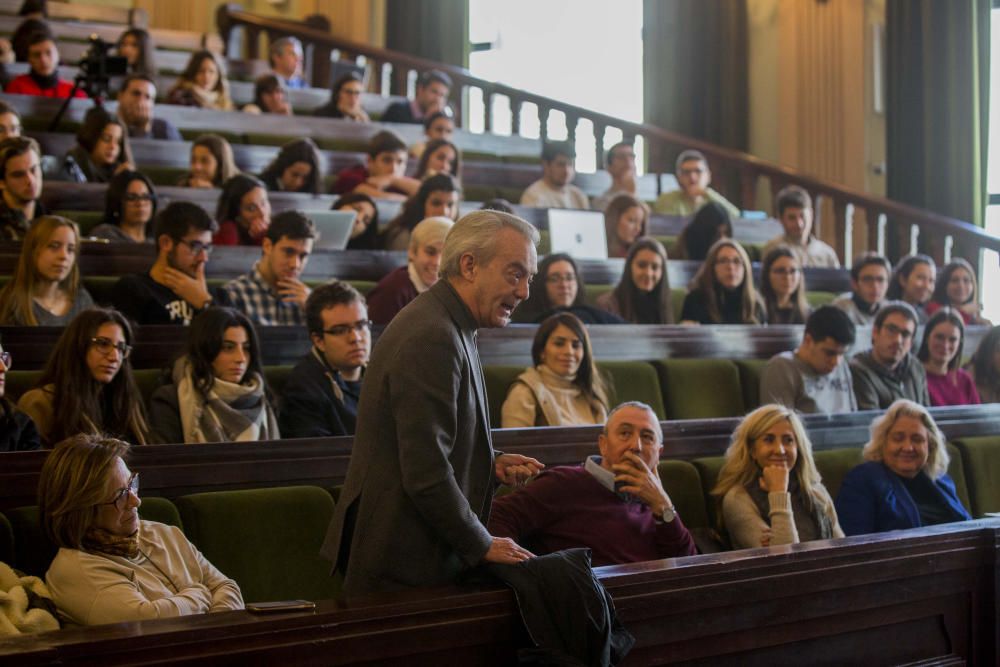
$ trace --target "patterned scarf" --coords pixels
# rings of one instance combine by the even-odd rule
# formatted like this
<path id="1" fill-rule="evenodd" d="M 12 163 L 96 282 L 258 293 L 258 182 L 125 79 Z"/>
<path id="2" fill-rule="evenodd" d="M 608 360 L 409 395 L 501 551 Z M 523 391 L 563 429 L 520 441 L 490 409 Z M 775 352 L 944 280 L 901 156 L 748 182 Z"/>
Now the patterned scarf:
<path id="1" fill-rule="evenodd" d="M 116 535 L 102 528 L 92 526 L 86 531 L 81 544 L 87 551 L 96 552 L 108 555 L 125 557 L 131 559 L 136 558 L 139 554 L 138 531 L 128 536 Z"/>

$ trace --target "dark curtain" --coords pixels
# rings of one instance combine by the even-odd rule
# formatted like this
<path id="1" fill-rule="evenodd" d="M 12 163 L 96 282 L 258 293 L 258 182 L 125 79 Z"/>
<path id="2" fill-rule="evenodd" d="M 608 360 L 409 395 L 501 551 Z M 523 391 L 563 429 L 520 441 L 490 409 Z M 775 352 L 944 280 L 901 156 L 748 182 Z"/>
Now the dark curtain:
<path id="1" fill-rule="evenodd" d="M 991 0 L 888 0 L 886 22 L 887 52 L 887 125 L 888 197 L 983 226 L 987 193 L 986 177 L 987 173 L 990 33 Z"/>
<path id="2" fill-rule="evenodd" d="M 411 54 L 438 62 L 466 67 L 468 58 L 468 29 L 469 19 L 468 0 L 386 0 L 386 48 Z"/>
<path id="3" fill-rule="evenodd" d="M 735 149 L 746 150 L 748 143 L 748 79 L 747 16 L 746 3 L 729 0 L 643 0 L 644 121 L 649 124 Z M 667 161 L 666 170 L 673 172 L 672 163 L 677 149 L 667 154 L 654 157 Z"/>

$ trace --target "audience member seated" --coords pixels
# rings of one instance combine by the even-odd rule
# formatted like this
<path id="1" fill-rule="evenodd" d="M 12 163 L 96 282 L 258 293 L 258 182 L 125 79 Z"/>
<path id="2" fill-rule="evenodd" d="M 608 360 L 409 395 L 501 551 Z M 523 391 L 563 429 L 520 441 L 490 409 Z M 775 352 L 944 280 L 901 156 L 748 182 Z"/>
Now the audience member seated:
<path id="1" fill-rule="evenodd" d="M 414 100 L 403 102 L 396 102 L 388 107 L 380 120 L 387 123 L 422 123 L 424 119 L 439 111 L 445 111 L 452 82 L 450 76 L 444 72 L 432 69 L 422 73 L 417 81 Z"/>
<path id="2" fill-rule="evenodd" d="M 317 234 L 313 223 L 300 211 L 285 211 L 275 216 L 261 244 L 261 258 L 254 265 L 251 271 L 227 283 L 224 288 L 229 304 L 244 314 L 257 325 L 291 325 L 300 326 L 305 324 L 304 308 L 311 289 L 299 279 L 308 261 Z"/>
<path id="3" fill-rule="evenodd" d="M 946 440 L 926 408 L 911 401 L 901 399 L 892 403 L 887 412 L 872 423 L 870 441 L 864 446 L 863 455 L 866 461 L 853 469 L 845 476 L 836 500 L 837 511 L 846 535 L 859 535 L 969 520 L 971 516 L 958 498 L 954 481 L 947 473 L 949 462 Z"/>
<path id="4" fill-rule="evenodd" d="M 381 248 L 378 230 L 378 209 L 373 199 L 367 195 L 359 193 L 350 193 L 340 197 L 331 205 L 331 210 L 348 211 L 354 211 L 356 215 L 350 238 L 347 245 L 347 250 L 372 250 Z"/>
<path id="5" fill-rule="evenodd" d="M 540 323 L 556 313 L 570 312 L 586 324 L 624 324 L 623 319 L 600 308 L 596 308 L 585 303 L 585 283 L 575 261 L 570 255 L 563 253 L 548 254 L 540 261 L 528 297 L 513 313 L 512 321 L 520 323 Z"/>
<path id="6" fill-rule="evenodd" d="M 459 204 L 461 197 L 461 185 L 449 174 L 437 174 L 424 180 L 415 195 L 405 202 L 398 216 L 391 221 L 383 234 L 382 245 L 387 250 L 403 251 L 409 249 L 412 231 L 419 222 L 430 217 L 445 217 L 453 220 L 457 217 Z"/>
<path id="7" fill-rule="evenodd" d="M 926 304 L 925 311 L 929 317 L 947 305 L 956 310 L 966 325 L 983 325 L 990 326 L 991 322 L 981 316 L 982 305 L 977 298 L 978 287 L 974 269 L 966 259 L 955 258 L 942 269 L 941 276 L 935 283 L 935 287 L 931 300 Z"/>
<path id="8" fill-rule="evenodd" d="M 36 221 L 24 239 L 15 272 L 0 292 L 0 324 L 20 326 L 66 326 L 78 313 L 94 305 L 91 296 L 80 283 L 77 255 L 80 246 L 78 226 L 68 219 L 56 216 L 44 216 Z"/>
<path id="9" fill-rule="evenodd" d="M 64 329 L 53 350 L 35 388 L 21 396 L 17 406 L 32 419 L 37 427 L 43 444 L 50 447 L 63 440 L 79 433 L 106 434 L 127 439 L 139 445 L 147 443 L 147 427 L 141 395 L 134 380 L 129 359 L 134 338 L 130 323 L 116 310 L 92 308 L 82 312 Z"/>
<path id="10" fill-rule="evenodd" d="M 367 299 L 369 316 L 375 324 L 387 325 L 399 311 L 420 294 L 426 291 L 438 281 L 438 275 L 445 238 L 454 224 L 451 218 L 437 216 L 424 219 L 414 228 L 410 238 L 407 265 L 394 270 L 384 277 L 370 292 Z"/>
<path id="11" fill-rule="evenodd" d="M 289 101 L 287 88 L 280 78 L 274 74 L 263 74 L 256 79 L 254 85 L 254 101 L 243 106 L 241 110 L 246 113 L 257 114 L 268 113 L 280 115 L 293 115 L 293 110 Z"/>
<path id="12" fill-rule="evenodd" d="M 649 209 L 645 204 L 629 194 L 619 194 L 609 203 L 603 207 L 605 222 L 608 253 L 608 257 L 626 257 L 629 249 L 638 238 L 647 234 L 649 218 Z"/>
<path id="13" fill-rule="evenodd" d="M 269 49 L 269 61 L 274 74 L 278 76 L 287 87 L 293 89 L 298 89 L 308 87 L 302 76 L 303 52 L 302 44 L 297 38 L 289 36 L 280 38 L 271 42 Z"/>
<path id="14" fill-rule="evenodd" d="M 67 152 L 64 161 L 64 170 L 70 181 L 82 182 L 106 183 L 123 170 L 134 169 L 127 131 L 123 122 L 101 107 L 94 107 L 88 110 L 76 136 L 77 144 Z"/>
<path id="15" fill-rule="evenodd" d="M 662 244 L 653 237 L 638 237 L 629 250 L 621 279 L 614 289 L 599 296 L 596 303 L 598 307 L 632 324 L 672 324 L 674 320 L 671 293 L 667 272 L 667 254 Z"/>
<path id="16" fill-rule="evenodd" d="M 776 198 L 776 207 L 778 218 L 786 233 L 769 241 L 762 250 L 765 255 L 778 245 L 785 245 L 794 250 L 802 267 L 839 268 L 840 263 L 835 251 L 828 245 L 815 237 L 813 225 L 813 212 L 811 199 L 808 193 L 799 186 L 792 185 L 781 189 Z"/>
<path id="17" fill-rule="evenodd" d="M 235 164 L 232 148 L 227 140 L 217 134 L 202 134 L 193 142 L 190 157 L 190 171 L 181 180 L 178 185 L 182 187 L 208 188 L 221 188 L 224 183 L 234 176 L 240 173 Z"/>
<path id="18" fill-rule="evenodd" d="M 865 252 L 854 259 L 850 272 L 851 291 L 840 295 L 832 303 L 845 311 L 854 323 L 859 326 L 871 325 L 886 296 L 892 270 L 890 263 L 886 258 L 874 252 Z"/>
<path id="19" fill-rule="evenodd" d="M 774 403 L 784 405 L 800 413 L 843 413 L 857 410 L 850 369 L 844 354 L 855 343 L 856 329 L 844 311 L 827 304 L 819 308 L 811 314 L 806 322 L 803 340 L 796 350 L 776 354 L 767 363 L 760 378 L 760 399 L 762 403 Z"/>
<path id="20" fill-rule="evenodd" d="M 154 243 L 151 224 L 156 212 L 157 199 L 153 184 L 144 174 L 136 171 L 123 171 L 111 179 L 106 192 L 104 222 L 91 230 L 90 236 L 116 242 Z"/>
<path id="21" fill-rule="evenodd" d="M 683 302 L 681 318 L 681 324 L 762 324 L 766 322 L 766 315 L 762 301 L 754 286 L 751 263 L 745 249 L 737 242 L 731 239 L 720 239 L 710 248 L 705 260 L 692 280 L 687 294 Z"/>
<path id="22" fill-rule="evenodd" d="M 924 328 L 924 333 L 917 357 L 922 362 L 926 375 L 930 406 L 965 405 L 981 403 L 973 377 L 960 366 L 964 344 L 965 328 L 959 311 L 946 306 L 931 316 Z"/>
<path id="23" fill-rule="evenodd" d="M 592 205 L 595 210 L 604 211 L 614 199 L 620 195 L 627 195 L 633 198 L 637 198 L 637 178 L 634 145 L 630 142 L 624 141 L 616 144 L 609 149 L 605 156 L 606 168 L 612 179 L 612 184 L 605 192 L 594 199 Z"/>
<path id="24" fill-rule="evenodd" d="M 243 245 L 260 245 L 271 222 L 271 208 L 265 184 L 257 178 L 248 174 L 237 174 L 223 184 L 216 210 L 216 218 L 218 222 L 218 230 L 213 238 L 213 243 L 220 246 Z"/>
<path id="25" fill-rule="evenodd" d="M 587 332 L 583 323 L 571 313 L 564 312 L 550 316 L 538 327 L 531 349 L 533 365 L 524 371 L 511 386 L 502 407 L 502 428 L 527 428 L 539 426 L 566 426 L 602 424 L 607 420 L 608 404 L 608 392 L 601 374 L 596 365 Z"/>
<path id="26" fill-rule="evenodd" d="M 158 140 L 181 141 L 182 137 L 178 129 L 168 120 L 154 117 L 156 93 L 155 80 L 144 74 L 136 73 L 127 76 L 117 97 L 119 117 L 124 121 L 131 139 L 149 138 Z"/>
<path id="27" fill-rule="evenodd" d="M 932 258 L 922 254 L 904 256 L 896 265 L 891 276 L 887 293 L 887 299 L 904 301 L 912 307 L 917 315 L 919 324 L 925 324 L 928 318 L 926 307 L 931 298 L 935 288 L 936 274 L 936 267 Z"/>
<path id="28" fill-rule="evenodd" d="M 150 411 L 151 425 L 155 439 L 162 443 L 193 443 L 274 440 L 280 438 L 272 397 L 265 383 L 258 340 L 253 326 L 246 316 L 232 308 L 212 307 L 198 314 L 190 326 L 184 353 L 174 362 L 171 372 L 171 383 L 160 387 L 152 394 Z"/>
<path id="29" fill-rule="evenodd" d="M 455 124 L 453 119 L 447 111 L 437 111 L 424 118 L 423 122 L 425 139 L 411 146 L 410 153 L 414 157 L 419 159 L 422 155 L 426 147 L 426 142 L 432 141 L 438 139 L 452 141 L 455 130 Z"/>
<path id="30" fill-rule="evenodd" d="M 154 40 L 148 31 L 142 28 L 133 27 L 122 33 L 117 43 L 117 55 L 126 59 L 129 74 L 136 73 L 152 77 L 157 76 L 159 72 L 155 57 L 156 48 Z"/>
<path id="31" fill-rule="evenodd" d="M 359 165 L 342 170 L 337 174 L 333 189 L 334 194 L 344 194 L 354 192 L 368 195 L 373 198 L 400 201 L 415 193 L 420 186 L 420 181 L 405 176 L 407 160 L 406 144 L 394 133 L 382 130 L 371 138 L 368 150 L 367 165 Z"/>
<path id="32" fill-rule="evenodd" d="M 185 536 L 180 528 L 139 518 L 139 473 L 130 471 L 125 462 L 130 448 L 126 442 L 103 435 L 78 435 L 59 443 L 43 464 L 39 482 L 39 511 L 44 534 L 59 550 L 45 577 L 54 602 L 66 620 L 75 625 L 118 623 L 242 609 L 244 605 L 239 586 L 216 569 Z"/>
<path id="33" fill-rule="evenodd" d="M 0 452 L 26 451 L 40 449 L 40 439 L 36 426 L 29 416 L 19 410 L 4 396 L 6 373 L 11 370 L 13 361 L 11 353 L 4 350 L 0 344 Z"/>
<path id="34" fill-rule="evenodd" d="M 582 465 L 557 467 L 543 472 L 528 485 L 514 492 L 494 499 L 488 526 L 490 535 L 510 538 L 539 555 L 577 547 L 590 548 L 594 567 L 694 555 L 696 551 L 694 540 L 682 521 L 658 474 L 658 465 L 662 444 L 662 430 L 657 417 L 649 406 L 635 401 L 618 405 L 609 415 L 603 431 L 598 437 L 599 455 L 590 455 Z"/>
<path id="35" fill-rule="evenodd" d="M 16 109 L 5 102 L 0 101 L 0 142 L 9 138 L 21 137 L 22 133 L 22 124 L 20 115 Z"/>
<path id="36" fill-rule="evenodd" d="M 761 295 L 765 305 L 768 324 L 804 324 L 809 314 L 810 308 L 806 299 L 806 290 L 804 274 L 797 255 L 789 246 L 779 245 L 774 247 L 766 254 L 762 263 L 761 276 Z"/>
<path id="37" fill-rule="evenodd" d="M 48 15 L 45 0 L 36 1 L 28 0 L 23 5 L 18 14 L 23 20 L 15 29 L 10 39 L 10 47 L 16 62 L 29 62 L 29 43 L 32 36 L 37 33 L 43 33 L 52 34 L 51 28 L 46 20 Z"/>
<path id="38" fill-rule="evenodd" d="M 833 501 L 823 484 L 812 455 L 812 445 L 800 420 L 792 408 L 781 405 L 762 405 L 746 416 L 735 430 L 716 484 L 711 493 L 719 502 L 722 534 L 726 534 L 732 547 L 738 549 L 765 547 L 844 537 Z"/>
<path id="39" fill-rule="evenodd" d="M 658 213 L 668 215 L 690 216 L 711 200 L 725 207 L 731 218 L 738 218 L 740 214 L 739 209 L 710 187 L 711 173 L 705 156 L 697 150 L 684 150 L 678 157 L 675 163 L 675 172 L 679 188 L 678 190 L 662 194 L 653 205 L 653 210 Z"/>
<path id="40" fill-rule="evenodd" d="M 520 205 L 544 208 L 573 209 L 590 209 L 588 198 L 581 190 L 572 184 L 575 174 L 575 148 L 568 142 L 545 142 L 541 156 L 542 168 L 542 178 L 529 185 L 521 195 Z"/>
<path id="41" fill-rule="evenodd" d="M 282 407 L 279 419 L 280 430 L 284 438 L 341 436 L 354 434 L 363 373 L 371 352 L 371 322 L 368 318 L 364 297 L 347 282 L 335 281 L 312 290 L 306 305 L 306 321 L 313 347 L 294 368 L 282 391 Z"/>
<path id="42" fill-rule="evenodd" d="M 86 93 L 80 88 L 73 95 L 74 83 L 59 78 L 58 69 L 60 62 L 59 52 L 51 32 L 39 31 L 31 34 L 27 39 L 29 72 L 16 77 L 8 83 L 5 89 L 6 93 L 38 96 L 52 98 L 68 98 L 72 95 L 77 98 L 86 98 Z"/>
<path id="43" fill-rule="evenodd" d="M 675 241 L 672 252 L 675 259 L 680 259 L 704 261 L 710 249 L 716 241 L 725 238 L 733 238 L 732 220 L 726 206 L 710 200 L 697 211 L 678 236 Z"/>
<path id="44" fill-rule="evenodd" d="M 872 327 L 872 348 L 853 357 L 850 363 L 853 385 L 859 410 L 886 409 L 897 399 L 904 398 L 925 405 L 930 404 L 925 371 L 918 359 L 910 353 L 917 326 L 917 317 L 912 307 L 902 301 L 887 301 L 879 310 Z"/>
<path id="45" fill-rule="evenodd" d="M 460 181 L 461 165 L 461 155 L 459 150 L 451 141 L 443 139 L 429 141 L 418 162 L 415 178 L 422 181 L 428 177 L 441 173 L 451 175 Z"/>
<path id="46" fill-rule="evenodd" d="M 36 140 L 26 137 L 13 137 L 0 142 L 0 192 L 2 196 L 0 203 L 0 239 L 14 241 L 22 239 L 34 221 L 42 216 L 47 215 L 47 211 L 39 199 L 43 186 L 43 176 L 41 168 L 41 152 Z"/>
<path id="47" fill-rule="evenodd" d="M 974 380 L 979 397 L 983 403 L 993 403 L 1000 402 L 1000 326 L 995 326 L 981 339 L 978 347 L 965 367 Z"/>
<path id="48" fill-rule="evenodd" d="M 233 111 L 234 107 L 229 91 L 229 85 L 221 59 L 207 49 L 193 53 L 187 65 L 167 94 L 166 103 L 171 104 L 223 111 Z"/>
<path id="49" fill-rule="evenodd" d="M 324 184 L 323 160 L 315 143 L 310 138 L 301 138 L 285 144 L 274 159 L 260 175 L 260 179 L 266 186 L 269 191 L 296 192 L 320 194 Z"/>
<path id="50" fill-rule="evenodd" d="M 351 71 L 338 78 L 334 83 L 331 89 L 331 97 L 328 103 L 320 107 L 313 112 L 314 116 L 349 120 L 361 122 L 370 122 L 370 118 L 362 107 L 363 80 L 359 73 Z"/>
<path id="51" fill-rule="evenodd" d="M 214 299 L 207 286 L 205 267 L 212 250 L 212 234 L 216 228 L 215 223 L 201 207 L 189 202 L 172 202 L 154 218 L 154 238 L 157 245 L 157 258 L 148 273 L 127 275 L 118 280 L 112 291 L 112 301 L 116 308 L 138 324 L 175 324 L 188 325 L 196 313 L 212 304 Z"/>

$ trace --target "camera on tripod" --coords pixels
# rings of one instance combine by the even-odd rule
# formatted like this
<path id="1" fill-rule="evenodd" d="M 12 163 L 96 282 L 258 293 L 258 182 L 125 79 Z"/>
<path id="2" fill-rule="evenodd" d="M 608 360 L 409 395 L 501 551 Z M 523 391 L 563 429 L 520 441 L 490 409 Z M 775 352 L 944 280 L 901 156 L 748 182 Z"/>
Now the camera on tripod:
<path id="1" fill-rule="evenodd" d="M 110 77 L 126 75 L 128 68 L 128 63 L 125 57 L 108 55 L 113 45 L 96 35 L 90 35 L 90 47 L 79 63 L 80 71 L 76 80 L 77 86 L 86 92 L 89 97 L 98 100 L 108 96 L 110 92 Z"/>

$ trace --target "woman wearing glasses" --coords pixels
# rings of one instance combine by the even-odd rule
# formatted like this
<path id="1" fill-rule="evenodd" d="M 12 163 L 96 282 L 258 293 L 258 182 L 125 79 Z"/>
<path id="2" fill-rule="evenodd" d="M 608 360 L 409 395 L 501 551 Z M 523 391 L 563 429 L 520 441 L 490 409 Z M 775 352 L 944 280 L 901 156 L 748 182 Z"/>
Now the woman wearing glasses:
<path id="1" fill-rule="evenodd" d="M 105 433 L 128 439 L 137 444 L 147 444 L 147 428 L 141 396 L 137 388 L 128 359 L 132 349 L 133 335 L 130 325 L 123 315 L 115 310 L 94 308 L 83 311 L 67 326 L 57 343 L 38 382 L 38 387 L 24 394 L 18 402 L 18 408 L 30 416 L 38 428 L 43 444 L 50 446 L 77 433 Z"/>
<path id="2" fill-rule="evenodd" d="M 811 311 L 806 300 L 806 290 L 803 272 L 798 258 L 789 247 L 782 245 L 771 249 L 764 258 L 761 271 L 761 292 L 766 308 L 768 324 L 804 324 Z"/>
<path id="3" fill-rule="evenodd" d="M 280 438 L 272 397 L 265 384 L 258 342 L 254 328 L 245 315 L 231 308 L 211 307 L 196 315 L 191 324 L 184 352 L 174 363 L 170 373 L 171 383 L 156 389 L 151 398 L 151 425 L 157 441 L 163 443 L 192 443 L 271 440 Z"/>
<path id="4" fill-rule="evenodd" d="M 549 254 L 539 262 L 538 271 L 532 283 L 528 298 L 513 312 L 512 321 L 519 323 L 540 323 L 552 315 L 563 312 L 570 312 L 586 324 L 621 324 L 625 322 L 619 317 L 599 308 L 586 304 L 584 300 L 586 289 L 583 278 L 575 261 L 569 254 L 563 253 Z"/>
<path id="5" fill-rule="evenodd" d="M 36 426 L 29 416 L 16 408 L 5 396 L 5 385 L 6 375 L 12 365 L 12 355 L 0 346 L 0 452 L 36 450 L 40 447 L 40 439 Z"/>
<path id="6" fill-rule="evenodd" d="M 599 307 L 633 324 L 672 324 L 674 320 L 670 288 L 667 273 L 667 253 L 663 245 L 653 237 L 643 236 L 634 242 L 628 252 L 622 277 L 613 291 L 601 295 L 596 301 Z"/>
<path id="7" fill-rule="evenodd" d="M 604 424 L 607 418 L 609 400 L 606 385 L 595 363 L 586 329 L 582 322 L 572 314 L 564 312 L 550 317 L 539 326 L 532 345 L 532 358 L 534 366 L 525 370 L 510 388 L 502 407 L 502 428 L 526 428 L 538 426 L 562 426 Z"/>
<path id="8" fill-rule="evenodd" d="M 236 582 L 219 572 L 187 539 L 179 528 L 141 519 L 137 511 L 140 505 L 138 473 L 131 472 L 124 460 L 129 450 L 128 443 L 102 435 L 80 434 L 59 443 L 43 464 L 39 484 L 39 508 L 43 532 L 60 549 L 45 576 L 53 600 L 64 617 L 75 625 L 97 625 L 243 609 L 242 595 Z"/>
<path id="9" fill-rule="evenodd" d="M 682 324 L 761 324 L 767 322 L 762 302 L 754 286 L 751 264 L 746 252 L 739 243 L 730 239 L 720 239 L 710 248 L 705 260 L 691 283 L 690 291 L 684 299 L 681 318 Z"/>
<path id="10" fill-rule="evenodd" d="M 42 216 L 35 221 L 25 236 L 14 275 L 0 292 L 0 324 L 20 326 L 64 326 L 79 313 L 94 304 L 89 292 L 80 284 L 77 257 L 79 247 L 79 233 L 76 224 L 65 218 L 54 216 Z"/>
<path id="11" fill-rule="evenodd" d="M 119 173 L 110 182 L 106 191 L 104 221 L 90 232 L 91 236 L 114 242 L 139 243 L 153 243 L 151 223 L 156 212 L 157 200 L 152 182 L 142 173 L 130 170 Z"/>

